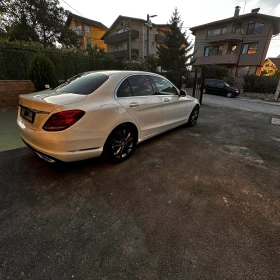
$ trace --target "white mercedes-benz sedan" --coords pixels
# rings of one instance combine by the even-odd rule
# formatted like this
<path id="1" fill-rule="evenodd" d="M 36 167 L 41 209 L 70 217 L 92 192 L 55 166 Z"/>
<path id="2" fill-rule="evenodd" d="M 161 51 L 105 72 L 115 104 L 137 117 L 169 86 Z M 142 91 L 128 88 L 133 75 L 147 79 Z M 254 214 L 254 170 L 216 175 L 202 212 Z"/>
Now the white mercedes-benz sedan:
<path id="1" fill-rule="evenodd" d="M 198 117 L 200 105 L 197 99 L 186 95 L 186 92 L 177 88 L 168 80 L 164 77 L 153 73 L 137 71 L 96 71 L 81 73 L 68 80 L 56 88 L 24 95 L 20 95 L 17 122 L 22 140 L 43 159 L 50 162 L 61 161 L 67 162 L 81 160 L 100 156 L 103 152 L 110 161 L 121 162 L 129 157 L 135 149 L 136 144 L 161 133 L 184 124 L 191 126 L 196 124 Z"/>

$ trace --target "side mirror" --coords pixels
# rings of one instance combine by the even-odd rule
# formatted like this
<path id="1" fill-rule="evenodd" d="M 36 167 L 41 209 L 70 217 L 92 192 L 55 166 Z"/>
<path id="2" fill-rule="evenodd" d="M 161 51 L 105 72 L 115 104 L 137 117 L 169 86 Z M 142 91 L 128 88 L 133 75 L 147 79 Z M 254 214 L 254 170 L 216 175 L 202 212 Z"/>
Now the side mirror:
<path id="1" fill-rule="evenodd" d="M 179 95 L 179 97 L 185 97 L 187 95 L 186 91 L 181 89 Z"/>

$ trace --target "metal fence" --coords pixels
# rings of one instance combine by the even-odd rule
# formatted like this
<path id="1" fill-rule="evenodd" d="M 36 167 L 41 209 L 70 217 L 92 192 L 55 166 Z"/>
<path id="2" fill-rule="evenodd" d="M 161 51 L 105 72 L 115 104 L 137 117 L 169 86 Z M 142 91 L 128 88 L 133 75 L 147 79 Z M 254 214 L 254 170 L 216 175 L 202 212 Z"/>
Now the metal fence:
<path id="1" fill-rule="evenodd" d="M 201 104 L 202 104 L 203 90 L 204 86 L 205 72 L 205 67 L 201 67 L 203 68 L 197 68 L 194 70 L 187 70 L 184 74 L 183 72 L 182 81 L 182 89 L 186 90 L 187 94 L 192 96 L 198 99 L 200 103 Z"/>

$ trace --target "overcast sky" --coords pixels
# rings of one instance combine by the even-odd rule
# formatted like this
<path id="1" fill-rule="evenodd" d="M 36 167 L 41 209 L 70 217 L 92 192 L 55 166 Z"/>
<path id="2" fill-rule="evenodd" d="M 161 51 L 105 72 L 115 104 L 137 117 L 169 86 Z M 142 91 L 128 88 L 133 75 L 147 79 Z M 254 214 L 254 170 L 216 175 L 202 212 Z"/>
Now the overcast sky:
<path id="1" fill-rule="evenodd" d="M 108 27 L 110 27 L 115 20 L 120 15 L 146 19 L 147 14 L 154 15 L 158 15 L 151 20 L 157 24 L 164 24 L 168 22 L 171 17 L 173 10 L 177 7 L 182 19 L 184 28 L 188 28 L 194 26 L 226 18 L 233 16 L 235 8 L 237 5 L 241 6 L 241 14 L 251 12 L 251 9 L 260 8 L 260 13 L 276 16 L 280 16 L 280 0 L 227 0 L 223 1 L 219 0 L 196 0 L 192 1 L 180 0 L 162 1 L 144 0 L 138 1 L 126 0 L 116 1 L 110 0 L 108 1 L 69 0 L 60 0 L 62 7 L 72 12 L 94 20 L 99 21 Z M 267 57 L 273 57 L 280 55 L 280 36 L 276 36 L 271 42 Z"/>

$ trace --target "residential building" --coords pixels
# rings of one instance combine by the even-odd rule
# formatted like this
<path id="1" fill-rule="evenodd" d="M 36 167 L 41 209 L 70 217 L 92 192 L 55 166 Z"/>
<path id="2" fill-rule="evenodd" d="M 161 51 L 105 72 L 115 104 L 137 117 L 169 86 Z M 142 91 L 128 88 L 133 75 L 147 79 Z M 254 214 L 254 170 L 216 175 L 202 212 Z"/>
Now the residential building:
<path id="1" fill-rule="evenodd" d="M 149 29 L 149 54 L 156 54 L 157 50 L 157 45 L 164 43 L 164 31 L 167 25 L 160 24 L 151 24 L 151 22 L 148 28 L 147 26 L 147 21 L 142 19 L 123 16 L 120 15 L 114 22 L 111 26 L 103 36 L 102 38 L 107 46 L 107 51 L 112 54 L 115 58 L 120 59 L 129 58 L 129 49 L 131 45 L 131 57 L 143 57 L 147 56 L 147 28 Z M 131 44 L 128 43 L 131 39 Z"/>
<path id="2" fill-rule="evenodd" d="M 240 7 L 237 6 L 233 17 L 189 28 L 195 36 L 195 50 L 196 50 L 194 67 L 200 67 L 204 65 L 212 65 L 214 64 L 229 68 L 235 76 L 243 76 L 249 74 L 255 74 L 259 75 L 265 60 L 272 36 L 279 34 L 280 30 L 280 18 L 259 13 L 259 9 L 253 9 L 251 13 L 239 15 Z"/>
<path id="3" fill-rule="evenodd" d="M 95 46 L 96 45 L 100 48 L 106 49 L 104 50 L 107 51 L 107 47 L 102 38 L 101 40 L 102 37 L 108 29 L 105 25 L 100 22 L 79 16 L 72 13 L 70 13 L 67 19 L 66 24 L 68 28 L 74 31 L 79 35 L 81 44 L 80 48 L 83 50 L 86 49 L 87 45 Z"/>
<path id="4" fill-rule="evenodd" d="M 272 76 L 279 68 L 280 70 L 280 58 L 267 58 L 264 63 L 262 70 L 263 74 L 267 76 Z"/>

